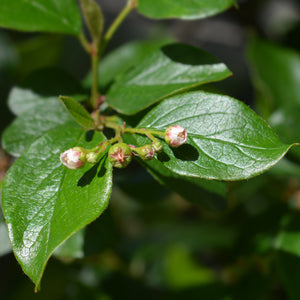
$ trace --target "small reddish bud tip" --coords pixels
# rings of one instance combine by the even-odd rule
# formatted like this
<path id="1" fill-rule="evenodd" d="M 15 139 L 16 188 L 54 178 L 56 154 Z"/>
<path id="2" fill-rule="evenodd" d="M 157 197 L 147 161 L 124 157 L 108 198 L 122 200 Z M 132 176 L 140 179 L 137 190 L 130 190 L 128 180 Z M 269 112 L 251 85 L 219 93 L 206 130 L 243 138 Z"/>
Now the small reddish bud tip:
<path id="1" fill-rule="evenodd" d="M 185 129 L 185 128 L 182 127 L 177 125 L 173 125 L 175 126 L 170 126 L 166 129 L 165 134 L 165 141 L 172 147 L 178 147 L 186 143 L 187 139 L 187 133 Z"/>
<path id="2" fill-rule="evenodd" d="M 110 150 L 109 148 L 108 156 L 109 160 L 115 168 L 124 168 L 131 162 L 132 158 L 132 153 L 130 148 L 127 144 L 123 143 L 118 143 L 111 146 Z"/>
<path id="3" fill-rule="evenodd" d="M 145 160 L 149 160 L 153 159 L 155 155 L 155 151 L 152 145 L 148 144 L 134 149 L 132 150 L 134 151 L 139 155 L 141 159 Z"/>
<path id="4" fill-rule="evenodd" d="M 61 163 L 65 165 L 67 168 L 72 169 L 77 169 L 84 166 L 86 162 L 86 154 L 85 149 L 84 149 L 80 147 L 76 147 L 69 149 L 64 152 L 60 154 L 60 159 Z"/>

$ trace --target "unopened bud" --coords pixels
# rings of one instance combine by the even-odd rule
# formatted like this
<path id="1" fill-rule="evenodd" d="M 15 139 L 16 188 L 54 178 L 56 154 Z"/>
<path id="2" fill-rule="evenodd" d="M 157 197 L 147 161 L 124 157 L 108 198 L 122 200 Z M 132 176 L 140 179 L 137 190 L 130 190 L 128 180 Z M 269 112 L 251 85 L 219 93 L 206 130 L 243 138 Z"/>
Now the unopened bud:
<path id="1" fill-rule="evenodd" d="M 155 153 L 159 153 L 163 150 L 163 146 L 161 142 L 160 141 L 156 139 L 157 140 L 153 141 L 152 146 L 155 152 Z"/>
<path id="2" fill-rule="evenodd" d="M 172 147 L 178 147 L 187 142 L 187 133 L 185 129 L 185 128 L 182 127 L 177 125 L 173 125 L 175 126 L 170 126 L 166 129 L 165 134 L 165 141 Z"/>
<path id="3" fill-rule="evenodd" d="M 141 159 L 146 160 L 150 160 L 154 158 L 155 152 L 154 148 L 150 144 L 146 144 L 146 145 L 136 148 L 133 149 L 133 151 L 137 153 L 141 158 Z"/>
<path id="4" fill-rule="evenodd" d="M 60 159 L 61 163 L 65 165 L 67 168 L 72 169 L 76 169 L 84 166 L 86 162 L 86 150 L 81 147 L 76 147 L 69 149 L 64 152 L 60 154 Z"/>
<path id="5" fill-rule="evenodd" d="M 94 152 L 89 152 L 91 153 L 87 153 L 86 156 L 87 162 L 92 163 L 90 164 L 95 164 L 97 162 L 98 158 L 98 154 Z"/>
<path id="6" fill-rule="evenodd" d="M 119 168 L 124 168 L 130 163 L 132 159 L 132 155 L 130 147 L 127 144 L 123 143 L 116 143 L 118 144 L 114 144 L 109 150 L 108 154 L 109 160 L 113 165 L 114 167 Z"/>

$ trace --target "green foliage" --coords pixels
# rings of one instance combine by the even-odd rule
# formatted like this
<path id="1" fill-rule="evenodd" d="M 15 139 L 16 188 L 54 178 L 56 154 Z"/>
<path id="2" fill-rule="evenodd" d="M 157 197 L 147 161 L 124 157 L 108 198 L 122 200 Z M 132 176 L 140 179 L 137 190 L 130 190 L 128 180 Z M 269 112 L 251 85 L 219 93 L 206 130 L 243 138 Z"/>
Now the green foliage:
<path id="1" fill-rule="evenodd" d="M 51 0 L 47 1 L 39 0 L 30 1 L 30 2 L 23 0 L 2 0 L 0 8 L 0 26 L 23 31 L 40 31 L 55 32 L 78 35 L 81 29 L 81 23 L 79 11 L 75 0 L 67 0 L 59 1 Z"/>
<path id="2" fill-rule="evenodd" d="M 180 175 L 210 179 L 227 180 L 239 180 L 248 178 L 261 173 L 279 161 L 291 146 L 283 144 L 272 131 L 265 122 L 244 104 L 230 97 L 201 92 L 191 92 L 168 98 L 146 115 L 137 126 L 159 130 L 164 129 L 173 124 L 177 124 L 188 129 L 188 143 L 176 149 L 171 149 L 164 143 L 164 156 L 158 158 L 168 169 Z M 138 140 L 141 144 L 143 141 L 139 136 Z M 202 126 L 198 124 L 208 124 Z"/>
<path id="3" fill-rule="evenodd" d="M 2 213 L 1 209 L 0 211 L 0 241 L 1 239 L 0 248 L 0 258 L 3 254 L 4 255 L 12 251 L 11 246 L 7 231 L 7 227 L 6 227 L 4 219 Z"/>
<path id="4" fill-rule="evenodd" d="M 39 137 L 44 133 L 54 128 L 67 122 L 72 122 L 72 118 L 68 114 L 65 109 L 61 104 L 58 99 L 46 100 L 44 103 L 36 104 L 40 101 L 44 101 L 37 97 L 37 101 L 34 107 L 21 114 L 6 130 L 3 134 L 2 141 L 3 148 L 13 155 L 18 157 Z"/>
<path id="5" fill-rule="evenodd" d="M 279 107 L 283 108 L 292 106 L 294 104 L 299 104 L 300 100 L 299 91 L 298 76 L 297 76 L 300 64 L 300 57 L 298 53 L 289 49 L 284 49 L 284 48 L 256 38 L 252 38 L 249 45 L 248 54 L 251 61 L 257 90 L 261 93 L 265 100 L 270 102 L 270 106 L 274 109 Z M 285 93 L 288 89 L 289 93 Z"/>
<path id="6" fill-rule="evenodd" d="M 125 74 L 131 68 L 138 65 L 155 51 L 168 42 L 167 40 L 161 40 L 157 41 L 140 41 L 130 42 L 126 44 L 107 54 L 101 61 L 98 68 L 99 73 L 105 75 L 99 77 L 98 82 L 100 87 L 105 88 L 117 78 Z M 91 87 L 92 83 L 92 75 L 90 72 L 86 78 L 85 77 L 84 84 L 87 87 Z"/>
<path id="7" fill-rule="evenodd" d="M 80 0 L 80 3 L 85 20 L 93 41 L 96 43 L 94 44 L 99 44 L 101 36 L 103 30 L 104 18 L 101 10 L 97 3 L 93 0 Z"/>
<path id="8" fill-rule="evenodd" d="M 94 146 L 105 139 L 101 133 L 95 134 L 90 142 L 85 131 L 75 126 L 64 126 L 49 132 L 34 142 L 12 167 L 7 175 L 3 192 L 3 209 L 9 229 L 10 237 L 15 254 L 24 271 L 35 283 L 38 288 L 46 264 L 50 256 L 59 245 L 77 231 L 88 224 L 100 215 L 107 206 L 112 186 L 112 167 L 104 155 L 93 168 L 84 167 L 75 173 L 61 165 L 59 158 L 59 153 L 74 146 Z"/>
<path id="9" fill-rule="evenodd" d="M 140 13 L 148 17 L 158 19 L 170 18 L 191 19 L 199 19 L 214 15 L 221 12 L 226 9 L 235 4 L 235 0 L 196 0 L 184 2 L 180 0 L 138 0 L 138 9 Z"/>
<path id="10" fill-rule="evenodd" d="M 288 143 L 297 139 L 299 135 L 299 114 L 300 92 L 298 76 L 298 72 L 300 64 L 300 57 L 297 52 L 257 39 L 252 38 L 248 51 L 252 65 L 254 81 L 259 97 L 264 99 L 264 102 L 261 101 L 260 108 L 266 114 L 277 133 L 284 142 Z M 299 149 L 295 148 L 291 152 L 298 157 L 300 157 Z"/>
<path id="11" fill-rule="evenodd" d="M 300 241 L 299 239 L 300 229 L 300 223 L 299 216 L 295 215 L 287 215 L 283 220 L 283 227 L 279 233 L 276 239 L 275 243 L 275 247 L 280 250 L 293 254 L 293 255 L 300 256 L 300 249 L 299 245 Z"/>
<path id="12" fill-rule="evenodd" d="M 75 100 L 73 98 L 65 96 L 60 96 L 59 98 L 67 110 L 76 122 L 80 125 L 86 129 L 93 129 L 95 126 L 93 118 L 91 116 L 86 109 Z"/>
<path id="13" fill-rule="evenodd" d="M 167 97 L 177 92 L 182 92 L 208 82 L 217 81 L 226 78 L 231 74 L 225 65 L 209 54 L 201 50 L 191 46 L 180 44 L 171 44 L 162 47 L 147 58 L 132 70 L 115 82 L 112 86 L 107 95 L 107 101 L 110 106 L 119 112 L 126 114 L 134 114 Z M 179 54 L 183 52 L 187 55 L 183 57 Z"/>
<path id="14" fill-rule="evenodd" d="M 6 79 L 0 85 L 6 90 L 9 108 L 16 117 L 2 134 L 2 148 L 17 158 L 11 166 L 10 158 L 0 151 L 0 185 L 2 192 L 0 219 L 0 257 L 12 251 L 23 270 L 39 289 L 45 268 L 51 256 L 55 257 L 45 275 L 45 294 L 37 294 L 38 299 L 151 299 L 157 295 L 161 299 L 219 299 L 271 299 L 271 291 L 279 287 L 292 299 L 298 299 L 300 294 L 297 284 L 300 238 L 298 210 L 300 201 L 299 151 L 295 146 L 299 140 L 299 54 L 295 51 L 252 36 L 248 46 L 248 55 L 252 78 L 256 91 L 256 107 L 273 128 L 245 104 L 219 91 L 214 84 L 232 75 L 228 67 L 218 59 L 199 48 L 165 39 L 130 42 L 103 56 L 113 35 L 130 12 L 136 10 L 144 16 L 155 19 L 201 19 L 222 12 L 235 4 L 235 0 L 209 0 L 173 1 L 128 0 L 121 12 L 105 31 L 102 9 L 95 0 L 28 1 L 2 0 L 0 6 L 0 26 L 21 31 L 56 32 L 75 36 L 91 60 L 91 69 L 81 83 L 58 66 L 73 69 L 62 62 L 68 55 L 73 65 L 82 59 L 76 57 L 76 47 L 60 58 L 65 41 L 73 46 L 74 38 L 66 40 L 60 35 L 33 34 L 18 45 L 21 63 L 14 79 L 19 82 L 10 87 L 7 74 L 18 67 L 15 50 L 10 43 L 8 48 L 1 46 L 5 41 L 0 34 L 0 73 Z M 24 299 L 24 288 L 3 295 L 10 299 Z M 49 281 L 56 289 L 47 288 Z M 3 175 L 10 166 L 5 179 Z"/>
<path id="15" fill-rule="evenodd" d="M 8 104 L 11 111 L 16 115 L 21 115 L 27 111 L 31 111 L 34 107 L 38 105 L 42 105 L 47 106 L 48 102 L 52 102 L 56 100 L 55 97 L 48 97 L 42 96 L 37 94 L 31 90 L 25 89 L 18 87 L 14 87 L 11 91 L 8 100 Z"/>

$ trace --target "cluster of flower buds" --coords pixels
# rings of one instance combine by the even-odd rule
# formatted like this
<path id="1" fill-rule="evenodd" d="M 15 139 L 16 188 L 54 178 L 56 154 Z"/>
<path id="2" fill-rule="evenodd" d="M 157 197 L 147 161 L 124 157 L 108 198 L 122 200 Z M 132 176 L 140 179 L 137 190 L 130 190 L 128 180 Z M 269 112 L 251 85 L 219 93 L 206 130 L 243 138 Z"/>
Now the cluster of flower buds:
<path id="1" fill-rule="evenodd" d="M 108 158 L 114 167 L 119 168 L 124 168 L 131 162 L 133 154 L 144 160 L 150 160 L 154 158 L 154 156 L 162 151 L 163 147 L 160 141 L 149 134 L 147 134 L 152 140 L 152 144 L 147 144 L 143 146 L 139 147 L 134 146 L 121 142 L 112 145 L 108 152 Z M 97 162 L 100 153 L 103 153 L 107 146 L 107 142 L 100 144 L 97 153 L 90 150 L 83 149 L 82 147 L 74 147 L 64 152 L 60 155 L 60 159 L 63 164 L 70 169 L 76 169 L 84 166 L 86 162 L 93 164 Z M 165 142 L 172 147 L 178 147 L 187 142 L 187 134 L 186 129 L 178 125 L 168 126 L 165 132 Z"/>

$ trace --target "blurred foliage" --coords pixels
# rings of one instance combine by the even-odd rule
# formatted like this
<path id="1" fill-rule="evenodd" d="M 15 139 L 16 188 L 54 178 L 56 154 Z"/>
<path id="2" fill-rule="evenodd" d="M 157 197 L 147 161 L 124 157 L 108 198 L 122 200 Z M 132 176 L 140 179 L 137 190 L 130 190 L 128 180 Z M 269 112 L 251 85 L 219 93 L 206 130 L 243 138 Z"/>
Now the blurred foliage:
<path id="1" fill-rule="evenodd" d="M 59 248 L 47 267 L 40 292 L 34 296 L 32 283 L 25 277 L 11 252 L 3 217 L 0 213 L 0 299 L 17 300 L 21 299 L 66 300 L 88 299 L 95 300 L 143 299 L 176 300 L 181 298 L 211 300 L 296 300 L 300 299 L 299 275 L 300 255 L 300 230 L 299 221 L 300 199 L 299 150 L 294 152 L 265 174 L 247 181 L 227 183 L 227 208 L 220 212 L 210 211 L 186 200 L 158 184 L 149 174 L 134 164 L 127 174 L 116 172 L 114 189 L 109 207 L 102 216 Z M 247 37 L 248 49 L 247 63 L 251 74 L 251 83 L 247 74 L 233 74 L 244 80 L 241 84 L 230 84 L 230 94 L 234 95 L 244 89 L 243 98 L 248 99 L 259 112 L 272 123 L 283 141 L 299 139 L 300 105 L 296 98 L 300 99 L 299 70 L 293 62 L 288 63 L 295 73 L 288 73 L 286 61 L 299 56 L 300 44 L 300 1 L 249 0 L 240 2 L 239 9 L 214 18 L 214 22 L 235 22 Z M 32 82 L 37 83 L 35 92 L 44 95 L 63 88 L 53 85 L 53 67 L 62 67 L 61 78 L 66 78 L 65 73 L 72 71 L 66 93 L 79 94 L 83 92 L 75 78 L 84 78 L 83 72 L 71 66 L 80 60 L 79 46 L 59 35 L 22 34 L 0 30 L 0 132 L 12 121 L 12 115 L 8 111 L 6 103 L 11 86 L 32 87 Z M 206 48 L 214 47 L 221 60 L 228 48 L 195 40 L 197 44 L 203 43 Z M 8 168 L 9 157 L 0 155 L 0 174 Z M 161 27 L 168 31 L 180 27 L 181 23 L 161 22 Z M 250 28 L 255 34 L 255 40 L 245 33 Z M 235 45 L 229 45 L 229 55 L 235 51 Z M 242 44 L 238 50 L 241 56 L 246 44 Z M 141 19 L 134 19 L 132 23 L 139 22 L 146 27 Z M 283 6 L 286 15 L 282 16 Z M 198 27 L 193 24 L 195 33 Z M 200 197 L 209 197 L 204 193 Z M 201 21 L 204 27 L 206 21 Z M 3 179 L 0 175 L 0 185 Z"/>

